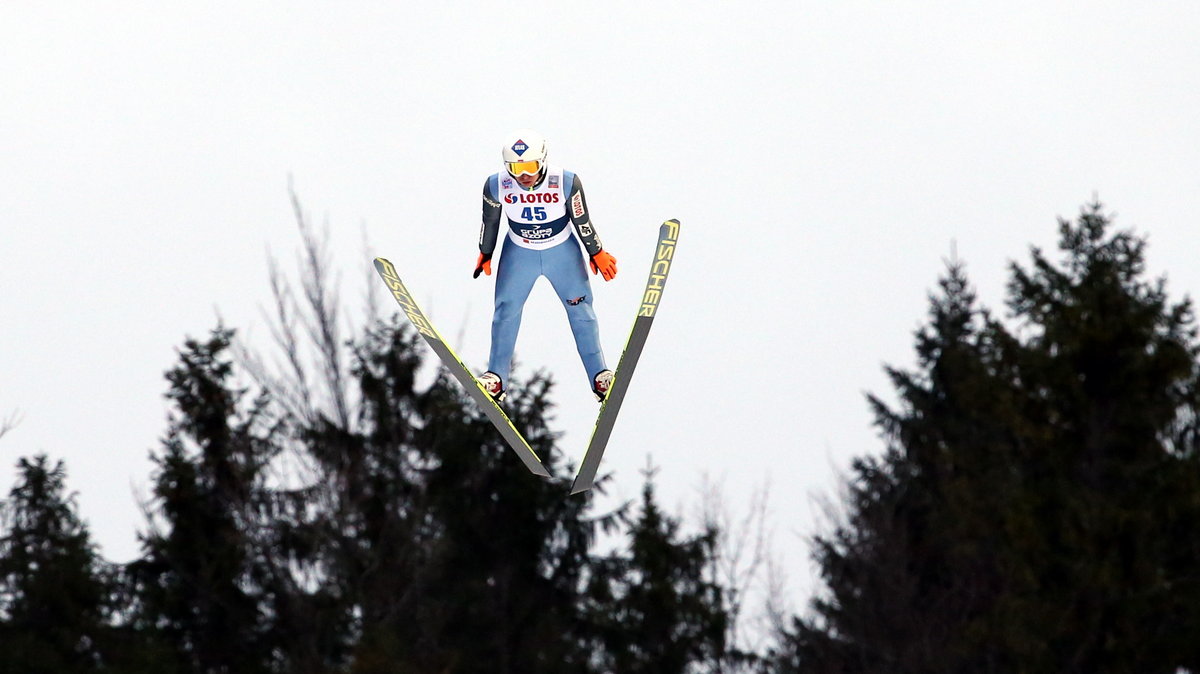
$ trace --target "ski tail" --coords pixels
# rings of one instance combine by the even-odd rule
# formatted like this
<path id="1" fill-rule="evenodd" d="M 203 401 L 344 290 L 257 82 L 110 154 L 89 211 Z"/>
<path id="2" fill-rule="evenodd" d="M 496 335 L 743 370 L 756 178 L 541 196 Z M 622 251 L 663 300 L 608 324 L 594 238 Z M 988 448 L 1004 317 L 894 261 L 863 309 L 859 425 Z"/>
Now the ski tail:
<path id="1" fill-rule="evenodd" d="M 467 393 L 480 407 L 508 444 L 532 473 L 545 477 L 552 477 L 546 467 L 503 410 L 486 391 L 466 366 L 443 339 L 420 309 L 401 280 L 393 264 L 385 258 L 377 257 L 374 261 L 375 268 L 410 321 L 437 355 L 442 362 Z"/>
<path id="2" fill-rule="evenodd" d="M 575 494 L 590 490 L 617 416 L 626 394 L 633 374 L 642 352 L 661 298 L 672 262 L 680 227 L 679 221 L 672 219 L 663 223 L 660 227 L 656 251 L 637 315 L 621 355 L 610 390 L 600 409 L 588 446 L 572 485 L 571 493 Z"/>

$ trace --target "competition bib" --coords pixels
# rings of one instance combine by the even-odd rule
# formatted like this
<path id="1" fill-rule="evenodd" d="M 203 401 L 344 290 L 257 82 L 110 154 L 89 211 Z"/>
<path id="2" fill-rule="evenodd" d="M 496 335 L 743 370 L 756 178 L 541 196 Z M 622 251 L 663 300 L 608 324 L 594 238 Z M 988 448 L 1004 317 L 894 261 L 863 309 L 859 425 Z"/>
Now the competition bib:
<path id="1" fill-rule="evenodd" d="M 567 212 L 567 202 L 562 169 L 551 165 L 547 167 L 547 172 L 539 187 L 528 191 L 522 188 L 511 176 L 504 174 L 499 175 L 499 200 L 509 225 L 509 236 L 515 244 L 528 248 L 544 249 L 562 242 L 571 236 L 570 219 Z"/>

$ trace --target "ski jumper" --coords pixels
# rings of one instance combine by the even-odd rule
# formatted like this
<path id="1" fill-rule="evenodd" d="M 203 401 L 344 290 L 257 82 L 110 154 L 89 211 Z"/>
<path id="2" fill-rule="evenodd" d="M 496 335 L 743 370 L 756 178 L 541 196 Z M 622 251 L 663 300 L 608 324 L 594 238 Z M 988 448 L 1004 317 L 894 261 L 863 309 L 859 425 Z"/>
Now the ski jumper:
<path id="1" fill-rule="evenodd" d="M 499 239 L 501 219 L 507 220 L 508 227 L 497 272 L 489 367 L 506 386 L 524 305 L 537 279 L 545 275 L 563 304 L 590 387 L 594 376 L 606 368 L 599 341 L 598 324 L 592 305 L 592 298 L 585 260 L 579 251 L 581 243 L 589 258 L 603 248 L 590 221 L 580 179 L 573 173 L 549 164 L 541 181 L 533 189 L 525 190 L 508 174 L 494 174 L 487 179 L 483 190 L 482 225 L 479 243 L 480 253 L 492 255 Z"/>

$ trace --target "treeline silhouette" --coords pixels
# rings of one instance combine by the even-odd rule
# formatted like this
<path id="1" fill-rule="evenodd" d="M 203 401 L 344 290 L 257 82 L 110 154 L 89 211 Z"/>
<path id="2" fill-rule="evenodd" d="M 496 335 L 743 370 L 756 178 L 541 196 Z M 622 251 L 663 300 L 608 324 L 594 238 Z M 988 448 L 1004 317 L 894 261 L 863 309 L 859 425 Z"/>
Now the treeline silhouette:
<path id="1" fill-rule="evenodd" d="M 4 501 L 0 548 L 0 672 L 300 672 L 1200 672 L 1200 442 L 1197 332 L 1191 304 L 1169 301 L 1163 279 L 1145 280 L 1144 238 L 1114 228 L 1099 204 L 1089 204 L 1075 222 L 1060 221 L 1060 261 L 1034 249 L 1030 266 L 1011 265 L 1006 318 L 978 305 L 961 262 L 952 259 L 917 338 L 915 370 L 889 369 L 898 404 L 869 398 L 887 447 L 853 462 L 830 532 L 811 538 L 824 585 L 803 613 L 780 620 L 769 644 L 750 649 L 737 637 L 745 586 L 720 574 L 723 530 L 710 520 L 694 534 L 660 507 L 648 472 L 640 500 L 598 514 L 592 495 L 568 497 L 565 483 L 532 478 L 454 383 L 444 376 L 419 386 L 428 353 L 402 316 L 372 316 L 358 337 L 339 334 L 337 292 L 328 282 L 328 262 L 297 207 L 307 255 L 298 303 L 278 273 L 272 273 L 281 366 L 271 367 L 238 345 L 226 326 L 184 344 L 167 377 L 172 414 L 154 463 L 138 560 L 117 566 L 100 558 L 67 487 L 65 466 L 42 455 L 20 459 L 18 481 Z M 548 426 L 554 383 L 536 372 L 509 399 L 515 424 L 556 473 L 568 474 Z M 779 439 L 755 437 L 746 418 L 747 450 Z M 303 346 L 307 338 L 318 358 L 315 374 Z M 782 400 L 776 413 L 803 414 Z"/>

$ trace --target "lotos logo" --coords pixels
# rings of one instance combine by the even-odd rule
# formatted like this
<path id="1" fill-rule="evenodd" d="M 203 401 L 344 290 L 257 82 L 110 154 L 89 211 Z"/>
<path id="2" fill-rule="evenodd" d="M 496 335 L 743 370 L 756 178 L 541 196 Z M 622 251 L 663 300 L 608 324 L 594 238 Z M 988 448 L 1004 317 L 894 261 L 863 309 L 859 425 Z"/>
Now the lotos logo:
<path id="1" fill-rule="evenodd" d="M 528 145 L 524 141 L 519 139 L 512 147 L 512 150 L 520 157 L 528 149 Z"/>
<path id="2" fill-rule="evenodd" d="M 554 193 L 509 193 L 504 196 L 504 201 L 509 204 L 524 203 L 560 203 L 560 193 Z"/>

